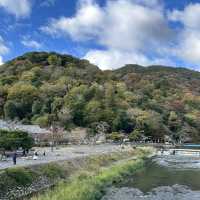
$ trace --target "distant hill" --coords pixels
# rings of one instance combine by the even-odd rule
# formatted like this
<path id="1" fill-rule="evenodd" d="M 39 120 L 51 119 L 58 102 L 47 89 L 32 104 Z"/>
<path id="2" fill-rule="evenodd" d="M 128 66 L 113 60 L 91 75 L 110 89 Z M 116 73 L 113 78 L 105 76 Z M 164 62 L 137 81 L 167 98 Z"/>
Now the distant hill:
<path id="1" fill-rule="evenodd" d="M 154 66 L 144 67 L 137 65 L 127 65 L 119 69 L 111 71 L 102 71 L 96 66 L 90 63 L 86 60 L 82 60 L 69 55 L 61 55 L 56 53 L 38 52 L 31 52 L 10 61 L 0 67 L 0 112 L 1 118 L 5 119 L 18 120 L 25 124 L 37 124 L 43 127 L 54 125 L 64 127 L 67 129 L 78 126 L 87 127 L 93 135 L 99 132 L 104 132 L 109 135 L 115 135 L 120 132 L 128 135 L 130 139 L 135 140 L 142 138 L 144 136 L 149 136 L 155 139 L 171 138 L 178 141 L 200 141 L 200 73 L 189 69 L 160 66 Z"/>

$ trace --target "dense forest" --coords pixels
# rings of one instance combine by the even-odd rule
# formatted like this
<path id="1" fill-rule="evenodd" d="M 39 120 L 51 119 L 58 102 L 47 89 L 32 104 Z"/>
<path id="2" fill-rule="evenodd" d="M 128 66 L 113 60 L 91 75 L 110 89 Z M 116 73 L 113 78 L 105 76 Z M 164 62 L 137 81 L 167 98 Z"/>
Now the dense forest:
<path id="1" fill-rule="evenodd" d="M 90 64 L 87 60 L 83 60 L 67 55 L 61 55 L 56 53 L 36 52 L 31 52 L 17 58 L 6 63 L 0 67 L 0 112 L 1 118 L 9 120 L 18 120 L 25 124 L 37 124 L 43 127 L 54 125 L 70 129 L 77 126 L 86 127 L 89 129 L 92 135 L 98 133 L 99 129 L 103 129 L 107 134 L 113 133 L 120 134 L 121 133 L 129 135 L 133 140 L 140 139 L 143 135 L 161 139 L 167 136 L 176 140 L 189 141 L 200 140 L 200 73 L 184 68 L 176 68 L 161 66 L 154 66 L 144 67 L 137 65 L 128 65 L 116 70 L 101 71 L 97 66 Z"/>

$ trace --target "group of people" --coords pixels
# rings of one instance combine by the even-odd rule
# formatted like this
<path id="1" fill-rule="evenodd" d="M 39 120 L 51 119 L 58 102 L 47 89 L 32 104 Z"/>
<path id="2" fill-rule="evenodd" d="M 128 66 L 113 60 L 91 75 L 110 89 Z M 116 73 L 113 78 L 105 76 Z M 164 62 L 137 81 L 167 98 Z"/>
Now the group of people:
<path id="1" fill-rule="evenodd" d="M 13 160 L 13 165 L 16 165 L 17 163 L 17 154 L 16 150 L 13 154 L 12 158 Z M 37 151 L 35 151 L 33 156 L 33 160 L 37 160 L 39 155 Z M 46 156 L 46 152 L 44 150 L 43 155 L 44 156 Z M 26 156 L 26 153 L 25 155 L 23 150 L 23 156 Z"/>

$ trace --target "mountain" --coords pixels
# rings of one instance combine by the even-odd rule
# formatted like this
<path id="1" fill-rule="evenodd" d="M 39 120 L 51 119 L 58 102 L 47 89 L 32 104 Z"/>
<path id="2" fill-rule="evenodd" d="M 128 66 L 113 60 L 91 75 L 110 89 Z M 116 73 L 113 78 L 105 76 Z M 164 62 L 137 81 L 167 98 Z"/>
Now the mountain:
<path id="1" fill-rule="evenodd" d="M 2 119 L 18 120 L 25 124 L 38 124 L 43 127 L 52 125 L 61 126 L 68 129 L 78 126 L 87 127 L 91 134 L 95 134 L 102 131 L 115 136 L 120 132 L 128 135 L 131 139 L 135 140 L 139 139 L 145 135 L 156 139 L 171 138 L 177 141 L 200 141 L 200 73 L 195 71 L 183 68 L 177 68 L 162 66 L 154 66 L 144 67 L 137 65 L 128 65 L 116 70 L 101 71 L 98 67 L 90 63 L 86 60 L 82 60 L 69 55 L 61 55 L 54 52 L 50 53 L 44 52 L 30 52 L 8 62 L 0 67 L 0 114 Z"/>

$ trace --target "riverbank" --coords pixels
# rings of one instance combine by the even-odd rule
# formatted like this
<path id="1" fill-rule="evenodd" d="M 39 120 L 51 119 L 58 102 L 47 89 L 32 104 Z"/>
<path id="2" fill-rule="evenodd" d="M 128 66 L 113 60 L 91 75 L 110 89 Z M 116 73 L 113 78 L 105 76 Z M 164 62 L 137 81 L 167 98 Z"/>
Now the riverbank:
<path id="1" fill-rule="evenodd" d="M 100 200 L 159 200 L 173 200 L 177 199 L 182 200 L 200 200 L 200 158 L 197 154 L 196 156 L 192 155 L 179 154 L 171 155 L 157 155 L 151 158 L 146 160 L 143 168 L 135 173 L 134 172 L 134 176 L 131 176 L 116 186 L 114 185 L 108 189 L 105 196 Z"/>
<path id="2" fill-rule="evenodd" d="M 84 171 L 89 172 L 96 172 L 100 170 L 100 168 L 110 166 L 114 163 L 118 162 L 121 160 L 126 160 L 132 158 L 137 158 L 142 156 L 146 150 L 127 148 L 116 152 L 106 153 L 101 153 L 100 155 L 96 155 L 84 156 L 63 161 L 52 162 L 47 164 L 43 164 L 26 167 L 18 167 L 5 169 L 0 171 L 0 200 L 20 199 L 25 196 L 40 192 L 46 190 L 46 189 L 56 185 L 60 182 L 64 181 L 69 180 L 69 177 L 77 176 Z"/>
<path id="3" fill-rule="evenodd" d="M 106 165 L 102 166 L 99 162 L 97 158 L 95 167 L 89 168 L 88 167 L 78 172 L 73 176 L 71 178 L 68 182 L 62 182 L 52 190 L 49 191 L 39 196 L 32 198 L 32 200 L 96 200 L 100 199 L 105 193 L 106 189 L 115 183 L 118 183 L 139 169 L 141 169 L 144 163 L 144 158 L 151 154 L 152 149 L 146 148 L 141 148 L 136 150 L 132 150 L 129 152 L 128 159 L 118 157 L 118 159 L 114 160 Z"/>
<path id="4" fill-rule="evenodd" d="M 34 165 L 38 165 L 45 164 L 53 162 L 60 162 L 65 160 L 69 160 L 82 157 L 89 156 L 98 155 L 108 153 L 117 152 L 122 150 L 119 145 L 113 144 L 103 144 L 99 145 L 74 145 L 62 146 L 58 146 L 54 149 L 52 153 L 51 148 L 47 147 L 40 147 L 42 148 L 37 147 L 33 148 L 33 153 L 34 151 L 38 153 L 38 159 L 34 160 L 32 156 L 18 158 L 17 161 L 17 166 L 24 167 L 30 167 Z M 12 158 L 9 158 L 5 161 L 0 161 L 0 169 L 12 168 L 13 167 L 13 163 Z M 43 156 L 44 151 L 45 152 L 45 156 Z"/>

